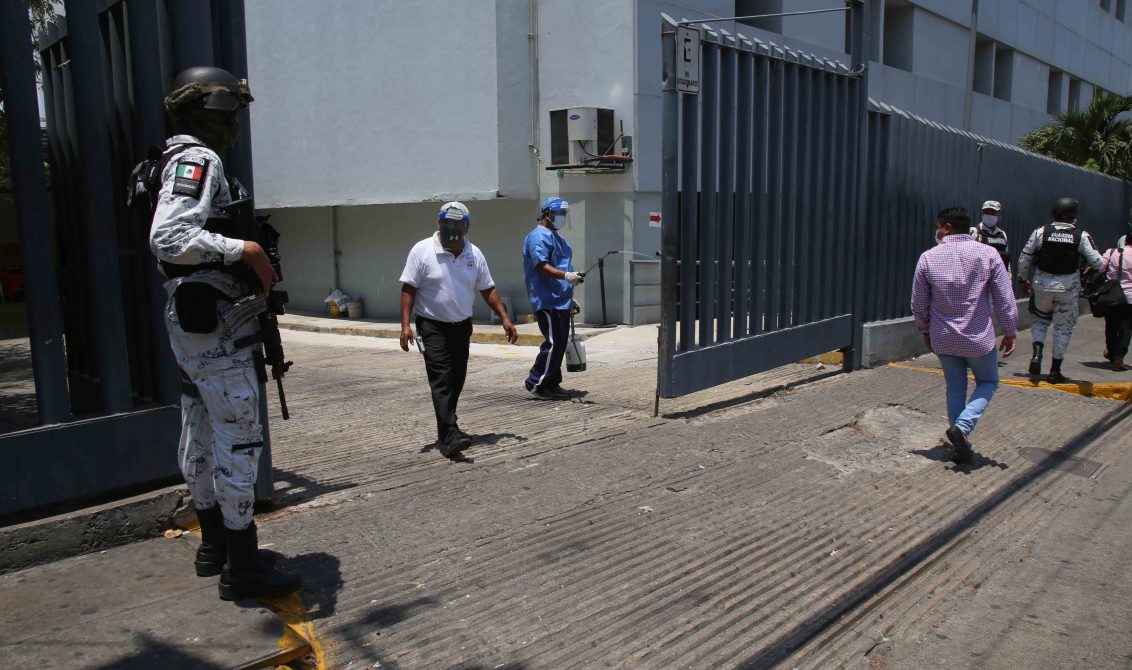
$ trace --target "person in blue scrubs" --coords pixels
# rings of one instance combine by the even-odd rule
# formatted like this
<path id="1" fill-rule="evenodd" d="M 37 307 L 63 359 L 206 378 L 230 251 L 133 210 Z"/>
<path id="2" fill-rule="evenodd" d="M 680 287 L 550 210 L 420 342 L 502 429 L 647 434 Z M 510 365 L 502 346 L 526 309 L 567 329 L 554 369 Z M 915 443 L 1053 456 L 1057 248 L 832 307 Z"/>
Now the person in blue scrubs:
<path id="1" fill-rule="evenodd" d="M 526 237 L 524 243 L 524 276 L 529 300 L 544 339 L 524 386 L 531 395 L 540 400 L 563 400 L 572 397 L 561 386 L 562 377 L 561 366 L 569 335 L 570 310 L 575 286 L 583 281 L 584 273 L 576 272 L 572 264 L 572 247 L 558 232 L 569 225 L 569 202 L 557 197 L 548 197 L 544 202 L 537 225 Z"/>

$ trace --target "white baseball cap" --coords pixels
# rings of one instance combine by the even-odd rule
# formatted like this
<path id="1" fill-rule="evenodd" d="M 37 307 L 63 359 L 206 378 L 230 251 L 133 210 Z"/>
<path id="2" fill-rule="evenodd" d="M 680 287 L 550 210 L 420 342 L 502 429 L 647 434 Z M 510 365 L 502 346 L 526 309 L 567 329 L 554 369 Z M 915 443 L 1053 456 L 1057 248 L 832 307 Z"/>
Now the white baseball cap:
<path id="1" fill-rule="evenodd" d="M 468 222 L 470 221 L 470 214 L 468 208 L 462 203 L 457 201 L 453 201 L 444 204 L 439 210 L 439 220 L 450 220 Z"/>
<path id="2" fill-rule="evenodd" d="M 995 211 L 1001 211 L 1002 207 L 1000 202 L 992 200 L 988 200 L 983 203 L 982 210 L 991 209 Z"/>

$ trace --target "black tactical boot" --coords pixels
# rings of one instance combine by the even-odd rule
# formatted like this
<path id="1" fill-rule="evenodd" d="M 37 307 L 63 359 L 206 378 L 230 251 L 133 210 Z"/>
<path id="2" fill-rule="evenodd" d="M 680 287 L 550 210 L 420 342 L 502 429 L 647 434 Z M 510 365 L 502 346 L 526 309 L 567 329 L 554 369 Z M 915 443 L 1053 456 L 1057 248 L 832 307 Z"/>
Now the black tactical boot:
<path id="1" fill-rule="evenodd" d="M 1043 343 L 1037 342 L 1033 342 L 1033 354 L 1029 364 L 1029 368 L 1028 370 L 1030 375 L 1041 375 Z"/>
<path id="2" fill-rule="evenodd" d="M 1114 356 L 1110 358 L 1110 368 L 1114 371 L 1122 372 L 1128 370 L 1128 367 L 1126 366 L 1122 357 Z"/>
<path id="3" fill-rule="evenodd" d="M 227 558 L 227 543 L 222 513 L 219 504 L 204 510 L 197 508 L 196 512 L 200 527 L 202 541 L 197 551 L 194 563 L 197 575 L 203 577 L 220 575 Z"/>
<path id="4" fill-rule="evenodd" d="M 1047 378 L 1048 382 L 1054 384 L 1062 384 L 1068 381 L 1066 377 L 1062 374 L 1060 369 L 1063 359 L 1053 358 L 1052 361 L 1050 373 Z"/>
<path id="5" fill-rule="evenodd" d="M 253 521 L 248 528 L 240 531 L 227 530 L 228 562 L 224 567 L 218 585 L 219 595 L 222 600 L 234 600 L 261 597 L 282 597 L 301 588 L 302 582 L 299 576 L 285 573 L 275 568 L 270 560 L 261 557 L 259 553 L 256 527 Z"/>

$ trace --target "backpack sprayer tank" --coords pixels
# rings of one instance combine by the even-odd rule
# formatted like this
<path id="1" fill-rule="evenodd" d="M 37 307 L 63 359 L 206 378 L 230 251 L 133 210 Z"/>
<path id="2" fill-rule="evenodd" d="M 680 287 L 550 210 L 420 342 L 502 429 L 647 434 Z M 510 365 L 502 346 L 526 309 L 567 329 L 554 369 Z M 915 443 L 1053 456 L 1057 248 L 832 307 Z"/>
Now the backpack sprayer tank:
<path id="1" fill-rule="evenodd" d="M 571 332 L 566 347 L 565 354 L 566 366 L 568 372 L 581 372 L 586 371 L 587 367 L 586 349 L 583 341 L 576 336 L 574 321 L 574 316 L 581 311 L 577 302 L 572 301 L 570 315 Z"/>

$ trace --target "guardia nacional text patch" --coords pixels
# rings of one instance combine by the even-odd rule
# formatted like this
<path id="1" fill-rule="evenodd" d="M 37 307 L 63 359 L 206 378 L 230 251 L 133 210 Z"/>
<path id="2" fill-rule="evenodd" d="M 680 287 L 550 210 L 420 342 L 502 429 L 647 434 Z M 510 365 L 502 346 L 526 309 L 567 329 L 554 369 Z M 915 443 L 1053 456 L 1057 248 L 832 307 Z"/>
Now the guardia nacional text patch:
<path id="1" fill-rule="evenodd" d="M 175 166 L 175 180 L 172 193 L 176 195 L 184 195 L 199 199 L 202 191 L 204 181 L 208 166 L 207 160 L 203 158 L 187 157 L 181 159 Z"/>

